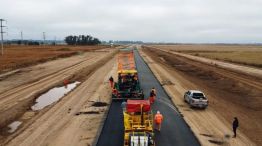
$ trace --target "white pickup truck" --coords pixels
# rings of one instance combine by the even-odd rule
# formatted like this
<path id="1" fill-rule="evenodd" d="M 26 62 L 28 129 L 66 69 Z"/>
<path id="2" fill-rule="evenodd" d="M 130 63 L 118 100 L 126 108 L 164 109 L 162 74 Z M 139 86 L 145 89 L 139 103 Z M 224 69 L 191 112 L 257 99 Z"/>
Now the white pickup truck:
<path id="1" fill-rule="evenodd" d="M 190 90 L 186 92 L 185 91 L 184 97 L 184 101 L 188 103 L 189 103 L 190 106 L 193 107 L 206 108 L 208 105 L 208 100 L 206 96 L 205 96 L 203 92 L 196 90 Z"/>

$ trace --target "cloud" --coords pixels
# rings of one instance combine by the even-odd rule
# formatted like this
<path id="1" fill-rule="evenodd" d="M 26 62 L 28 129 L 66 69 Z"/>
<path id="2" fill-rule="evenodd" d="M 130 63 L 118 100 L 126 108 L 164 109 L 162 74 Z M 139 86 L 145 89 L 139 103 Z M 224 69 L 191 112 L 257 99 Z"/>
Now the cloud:
<path id="1" fill-rule="evenodd" d="M 122 0 L 97 0 L 95 1 L 87 0 L 1 0 L 0 11 L 1 17 L 8 20 L 8 39 L 20 38 L 20 31 L 23 31 L 25 39 L 41 39 L 42 32 L 46 32 L 48 39 L 52 39 L 56 36 L 57 38 L 62 39 L 67 35 L 72 34 L 90 34 L 104 40 L 135 40 L 165 42 L 183 42 L 204 43 L 215 42 L 238 43 L 243 43 L 262 42 L 262 0 L 160 0 L 132 0 L 128 1 Z"/>

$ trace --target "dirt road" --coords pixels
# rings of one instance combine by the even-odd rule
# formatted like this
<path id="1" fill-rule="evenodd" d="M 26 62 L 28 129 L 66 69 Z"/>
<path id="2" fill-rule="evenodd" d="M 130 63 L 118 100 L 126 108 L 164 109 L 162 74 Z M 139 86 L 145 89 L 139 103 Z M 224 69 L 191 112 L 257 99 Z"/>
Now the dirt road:
<path id="1" fill-rule="evenodd" d="M 155 115 L 158 109 L 164 116 L 164 120 L 162 124 L 161 132 L 155 132 L 154 134 L 156 146 L 172 146 L 176 145 L 181 146 L 190 146 L 188 145 L 196 146 L 200 145 L 193 133 L 185 122 L 181 116 L 175 109 L 169 97 L 161 86 L 158 81 L 153 74 L 142 58 L 139 54 L 137 50 L 135 50 L 134 53 L 136 65 L 136 70 L 138 71 L 138 75 L 140 86 L 142 89 L 146 99 L 148 98 L 152 87 L 154 87 L 157 91 L 157 98 L 151 108 Z M 121 102 L 114 101 L 111 105 L 100 136 L 96 145 L 97 146 L 123 146 L 124 140 L 123 134 L 124 132 L 124 122 L 121 120 L 123 116 L 122 113 Z"/>
<path id="2" fill-rule="evenodd" d="M 257 144 L 261 144 L 261 139 L 259 135 L 261 135 L 261 111 L 261 103 L 259 98 L 261 94 L 261 90 L 240 82 L 232 77 L 228 77 L 227 71 L 223 69 L 219 69 L 211 70 L 212 66 L 201 63 L 180 57 L 175 56 L 175 55 L 158 50 L 152 49 L 145 49 L 140 52 L 156 76 L 160 81 L 180 111 L 184 116 L 185 119 L 192 129 L 200 141 L 202 145 L 215 145 L 219 144 L 224 145 L 255 145 L 253 142 Z M 209 97 L 210 105 L 207 110 L 199 110 L 191 109 L 183 100 L 183 93 L 189 89 L 198 89 L 204 91 L 207 95 Z M 241 124 L 237 139 L 232 138 L 231 123 L 234 116 L 237 116 L 243 124 Z M 249 81 L 253 83 L 253 80 Z M 244 98 L 243 95 L 247 95 Z"/>
<path id="3" fill-rule="evenodd" d="M 4 76 L 2 76 L 0 83 L 0 93 L 4 93 L 3 92 L 14 88 L 20 85 L 36 81 L 47 76 L 63 70 L 67 68 L 78 64 L 84 61 L 90 60 L 89 61 L 93 60 L 96 56 L 100 56 L 104 53 L 94 52 L 88 52 L 90 53 L 86 53 L 79 55 L 67 58 L 60 59 L 36 65 L 16 70 L 16 72 L 12 72 L 8 75 Z"/>
<path id="4" fill-rule="evenodd" d="M 110 100 L 111 91 L 109 87 L 108 79 L 111 75 L 115 76 L 116 72 L 116 63 L 114 58 L 107 63 L 99 69 L 85 81 L 73 91 L 62 99 L 62 100 L 49 110 L 45 112 L 45 113 L 34 118 L 31 123 L 22 129 L 20 129 L 21 132 L 15 137 L 9 141 L 8 145 L 14 145 L 14 146 L 18 144 L 22 146 L 49 145 L 61 145 L 66 146 L 91 145 L 96 135 L 104 116 L 107 106 L 95 106 L 94 103 L 98 102 L 106 102 L 108 105 Z"/>
<path id="5" fill-rule="evenodd" d="M 163 51 L 177 55 L 185 57 L 196 61 L 204 63 L 211 64 L 215 65 L 215 66 L 227 69 L 232 70 L 236 72 L 244 73 L 246 74 L 260 78 L 262 77 L 262 71 L 261 69 L 249 67 L 241 65 L 234 64 L 221 61 L 205 58 L 191 55 L 177 52 L 161 49 Z"/>
<path id="6" fill-rule="evenodd" d="M 12 136 L 17 136 L 19 132 L 16 132 L 10 136 L 9 134 L 3 134 L 3 128 L 9 123 L 19 118 L 25 120 L 24 125 L 30 121 L 31 121 L 34 116 L 44 112 L 48 109 L 45 109 L 40 112 L 34 112 L 30 111 L 30 107 L 31 107 L 35 99 L 38 95 L 59 84 L 61 84 L 64 79 L 68 79 L 81 81 L 85 81 L 91 74 L 95 70 L 100 67 L 109 60 L 116 53 L 117 49 L 113 49 L 109 51 L 104 51 L 88 53 L 88 55 L 84 55 L 78 58 L 73 57 L 71 58 L 58 60 L 53 62 L 49 62 L 44 64 L 35 66 L 29 68 L 33 69 L 29 72 L 23 72 L 19 75 L 16 74 L 5 79 L 0 82 L 10 83 L 8 84 L 1 84 L 3 87 L 7 86 L 0 95 L 0 113 L 1 121 L 0 119 L 1 131 L 0 141 L 5 144 Z"/>
<path id="7" fill-rule="evenodd" d="M 4 47 L 6 48 L 4 56 L 1 56 L 0 61 L 1 62 L 0 67 L 0 73 L 4 73 L 9 71 L 12 70 L 26 67 L 34 65 L 43 63 L 48 61 L 55 60 L 59 58 L 67 58 L 71 56 L 86 52 L 93 51 L 106 48 L 110 48 L 110 46 L 103 45 L 91 46 L 79 46 L 57 45 L 26 45 L 8 45 Z"/>

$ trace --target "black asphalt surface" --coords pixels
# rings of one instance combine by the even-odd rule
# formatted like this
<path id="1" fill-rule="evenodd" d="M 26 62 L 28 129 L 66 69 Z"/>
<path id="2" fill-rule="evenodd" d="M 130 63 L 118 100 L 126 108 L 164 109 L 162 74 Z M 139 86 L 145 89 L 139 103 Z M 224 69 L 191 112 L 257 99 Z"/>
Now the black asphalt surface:
<path id="1" fill-rule="evenodd" d="M 153 105 L 153 111 L 155 114 L 158 109 L 160 111 L 164 118 L 162 125 L 161 132 L 155 132 L 156 136 L 156 146 L 198 146 L 200 145 L 198 141 L 191 130 L 187 125 L 184 120 L 181 116 L 176 110 L 168 95 L 166 93 L 161 85 L 147 65 L 144 61 L 136 49 L 135 51 L 135 57 L 136 65 L 138 72 L 139 79 L 140 83 L 145 95 L 145 97 L 149 97 L 150 91 L 153 86 L 156 89 L 157 93 L 157 99 Z"/>
<path id="2" fill-rule="evenodd" d="M 139 77 L 140 83 L 146 97 L 148 97 L 152 87 L 155 87 L 157 91 L 157 99 L 153 106 L 153 111 L 155 114 L 158 109 L 162 113 L 164 117 L 164 122 L 163 120 L 161 132 L 155 132 L 156 136 L 156 146 L 198 146 L 200 145 L 198 141 L 192 132 L 183 119 L 176 110 L 168 96 L 164 90 L 147 65 L 137 51 L 135 49 L 135 59 Z M 123 137 L 124 131 L 123 122 L 123 118 L 121 106 L 121 102 L 112 102 L 106 119 L 100 135 L 98 139 L 97 146 L 123 146 Z"/>
<path id="3" fill-rule="evenodd" d="M 124 138 L 124 134 L 123 117 L 121 105 L 121 102 L 112 102 L 112 103 L 108 112 L 108 114 L 104 124 L 100 135 L 97 142 L 96 146 L 123 146 Z"/>

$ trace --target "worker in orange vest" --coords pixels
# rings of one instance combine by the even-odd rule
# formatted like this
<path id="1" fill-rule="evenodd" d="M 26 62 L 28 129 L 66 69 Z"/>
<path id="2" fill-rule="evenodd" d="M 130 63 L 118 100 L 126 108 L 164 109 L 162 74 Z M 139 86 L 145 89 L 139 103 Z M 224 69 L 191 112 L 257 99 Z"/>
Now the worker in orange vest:
<path id="1" fill-rule="evenodd" d="M 114 82 L 114 80 L 112 76 L 109 78 L 111 88 L 113 88 Z"/>
<path id="2" fill-rule="evenodd" d="M 157 111 L 157 114 L 156 114 L 154 119 L 155 121 L 156 128 L 159 132 L 161 130 L 161 126 L 163 119 L 163 115 L 159 112 L 161 111 Z"/>

